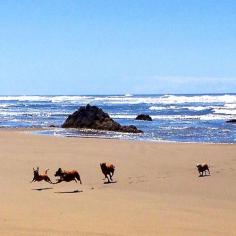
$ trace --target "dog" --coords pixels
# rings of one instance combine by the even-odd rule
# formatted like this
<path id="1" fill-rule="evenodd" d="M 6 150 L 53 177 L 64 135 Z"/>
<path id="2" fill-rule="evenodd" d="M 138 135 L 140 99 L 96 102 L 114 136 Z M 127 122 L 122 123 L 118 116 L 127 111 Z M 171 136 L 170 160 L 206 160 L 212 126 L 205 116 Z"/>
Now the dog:
<path id="1" fill-rule="evenodd" d="M 113 164 L 101 163 L 100 162 L 100 166 L 103 174 L 104 174 L 105 178 L 107 178 L 109 184 L 111 181 L 113 181 L 112 178 L 113 174 L 114 176 L 115 166 Z"/>
<path id="2" fill-rule="evenodd" d="M 206 175 L 207 174 L 207 170 L 209 175 L 210 175 L 210 172 L 208 164 L 197 164 L 196 166 L 198 170 L 199 174 L 199 176 L 203 176 L 205 174 Z"/>
<path id="3" fill-rule="evenodd" d="M 36 181 L 38 182 L 43 180 L 51 184 L 53 184 L 49 177 L 48 177 L 47 173 L 49 169 L 46 169 L 44 174 L 39 174 L 39 167 L 37 167 L 36 171 L 33 167 L 33 170 L 34 176 L 31 182 L 32 184 L 32 182 L 36 182 Z"/>
<path id="4" fill-rule="evenodd" d="M 72 181 L 73 179 L 76 183 L 78 179 L 81 185 L 82 183 L 79 173 L 77 172 L 79 171 L 74 170 L 68 171 L 64 171 L 60 168 L 56 171 L 55 176 L 55 177 L 59 177 L 57 184 L 58 183 L 59 183 L 63 181 L 68 182 Z"/>

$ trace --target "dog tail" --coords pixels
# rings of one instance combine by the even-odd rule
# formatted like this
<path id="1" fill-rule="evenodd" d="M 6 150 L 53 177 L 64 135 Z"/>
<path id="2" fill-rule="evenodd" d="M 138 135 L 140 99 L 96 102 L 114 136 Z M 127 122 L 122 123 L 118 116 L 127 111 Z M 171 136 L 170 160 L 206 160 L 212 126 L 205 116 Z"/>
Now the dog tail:
<path id="1" fill-rule="evenodd" d="M 47 173 L 49 170 L 50 169 L 46 169 L 45 172 L 46 176 L 47 174 Z"/>

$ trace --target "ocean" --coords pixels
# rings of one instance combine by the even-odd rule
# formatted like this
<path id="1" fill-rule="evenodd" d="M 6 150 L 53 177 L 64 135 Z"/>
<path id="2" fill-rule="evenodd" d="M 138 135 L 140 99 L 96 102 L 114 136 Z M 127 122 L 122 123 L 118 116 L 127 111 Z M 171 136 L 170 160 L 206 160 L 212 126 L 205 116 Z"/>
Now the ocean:
<path id="1" fill-rule="evenodd" d="M 236 143 L 236 124 L 226 123 L 227 120 L 236 118 L 236 94 L 219 94 L 189 95 L 134 95 L 128 94 L 124 95 L 84 96 L 0 96 L 0 127 L 17 128 L 41 128 L 33 133 L 40 134 L 73 137 L 90 137 L 113 138 L 134 140 L 157 141 L 162 142 L 166 141 L 173 142 L 216 143 Z M 142 134 L 131 134 L 101 131 L 69 129 L 65 129 L 59 128 L 66 118 L 80 107 L 87 104 L 99 106 L 115 120 L 123 125 L 134 125 L 145 132 Z M 135 118 L 140 113 L 148 114 L 152 117 L 153 121 L 136 121 Z M 49 128 L 50 125 L 58 126 L 58 128 Z"/>

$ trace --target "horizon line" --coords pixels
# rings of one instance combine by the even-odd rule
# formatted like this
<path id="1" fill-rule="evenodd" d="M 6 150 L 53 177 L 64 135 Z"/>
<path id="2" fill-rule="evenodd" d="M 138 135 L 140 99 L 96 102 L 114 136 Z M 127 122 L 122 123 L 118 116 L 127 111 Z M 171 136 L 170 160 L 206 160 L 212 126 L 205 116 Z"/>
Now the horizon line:
<path id="1" fill-rule="evenodd" d="M 232 95 L 236 94 L 236 92 L 227 92 L 215 93 L 209 92 L 211 93 L 114 93 L 108 94 L 110 93 L 98 94 L 0 94 L 0 97 L 5 96 L 128 96 L 126 97 L 133 96 L 142 96 L 163 95 L 161 96 L 168 95 Z"/>

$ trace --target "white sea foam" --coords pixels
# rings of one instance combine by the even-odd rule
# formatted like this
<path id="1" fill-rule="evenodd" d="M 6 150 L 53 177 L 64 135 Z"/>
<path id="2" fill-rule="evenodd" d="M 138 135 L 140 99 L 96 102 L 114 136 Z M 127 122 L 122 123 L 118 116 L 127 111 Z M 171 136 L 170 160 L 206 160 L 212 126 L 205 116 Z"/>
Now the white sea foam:
<path id="1" fill-rule="evenodd" d="M 46 102 L 53 102 L 57 103 L 70 102 L 86 103 L 95 102 L 101 102 L 111 104 L 142 104 L 140 103 L 149 104 L 170 104 L 193 103 L 220 103 L 231 104 L 236 103 L 236 95 L 197 95 L 189 96 L 169 95 L 159 96 L 129 96 L 123 95 L 125 96 L 99 96 L 101 97 L 95 96 L 0 96 L 0 100 L 5 101 L 28 101 L 37 102 L 37 101 L 41 102 L 45 101 Z"/>
<path id="2" fill-rule="evenodd" d="M 126 96 L 124 97 L 132 97 L 133 95 L 128 93 L 124 95 Z"/>
<path id="3" fill-rule="evenodd" d="M 121 114 L 110 114 L 110 117 L 114 119 L 135 119 L 136 117 L 136 115 Z"/>
<path id="4" fill-rule="evenodd" d="M 236 115 L 236 109 L 229 109 L 220 108 L 212 110 L 215 112 L 213 113 L 219 114 L 234 115 Z"/>
<path id="5" fill-rule="evenodd" d="M 95 98 L 94 101 L 99 101 L 111 104 L 143 104 L 141 103 L 148 104 L 173 104 L 194 103 L 224 103 L 222 104 L 227 103 L 229 104 L 236 103 L 236 95 L 204 95 L 186 96 L 168 95 L 164 95 L 166 96 L 156 97 L 157 96 L 149 97 L 144 96 L 142 97 L 125 97 L 119 96 L 115 97 L 111 96 L 107 97 L 103 97 Z"/>
<path id="6" fill-rule="evenodd" d="M 5 108 L 10 107 L 15 105 L 12 104 L 0 104 L 0 108 Z"/>
<path id="7" fill-rule="evenodd" d="M 163 110 L 170 109 L 175 110 L 186 109 L 194 111 L 198 111 L 210 109 L 213 107 L 203 106 L 195 106 L 197 107 L 191 106 L 183 106 L 185 107 L 179 106 L 168 106 L 164 107 L 156 106 L 153 106 L 149 107 L 149 110 Z"/>
<path id="8" fill-rule="evenodd" d="M 65 116 L 70 114 L 70 112 L 63 112 L 57 111 L 59 112 L 54 111 L 56 112 L 39 111 L 1 111 L 0 109 L 0 116 L 38 116 L 42 117 L 59 116 Z"/>
<path id="9" fill-rule="evenodd" d="M 152 106 L 148 108 L 150 109 L 148 110 L 163 110 L 167 109 L 167 107 L 153 106 Z"/>
<path id="10" fill-rule="evenodd" d="M 56 97 L 51 97 L 50 100 L 52 102 L 58 103 L 65 102 L 73 102 L 88 103 L 93 100 L 93 97 L 87 96 L 54 96 Z"/>
<path id="11" fill-rule="evenodd" d="M 233 116 L 223 115 L 209 114 L 201 116 L 200 115 L 200 120 L 206 120 L 204 121 L 211 120 L 227 120 L 233 118 Z"/>
<path id="12" fill-rule="evenodd" d="M 5 101 L 48 101 L 49 99 L 49 97 L 43 96 L 0 96 L 0 100 Z"/>
<path id="13" fill-rule="evenodd" d="M 167 95 L 169 96 L 164 96 L 160 98 L 160 102 L 161 101 L 164 103 L 204 103 L 236 103 L 236 95 L 201 95 L 189 96 L 185 96 Z"/>
<path id="14" fill-rule="evenodd" d="M 231 103 L 227 104 L 228 103 L 224 104 L 224 107 L 228 109 L 236 109 L 236 103 Z"/>
<path id="15" fill-rule="evenodd" d="M 151 115 L 152 119 L 155 120 L 225 120 L 233 118 L 233 116 L 217 114 L 208 114 L 204 115 Z M 111 117 L 115 119 L 135 119 L 136 115 L 120 114 L 111 114 Z"/>
<path id="16" fill-rule="evenodd" d="M 78 101 L 89 100 L 93 99 L 93 97 L 87 96 L 0 96 L 0 101 L 20 101 L 25 102 L 23 101 L 34 102 L 55 102 L 55 103 L 72 101 Z"/>
<path id="17" fill-rule="evenodd" d="M 191 106 L 189 107 L 183 107 L 183 108 L 194 111 L 200 111 L 210 109 L 212 108 L 210 107 L 199 106 L 193 107 L 195 106 Z"/>

